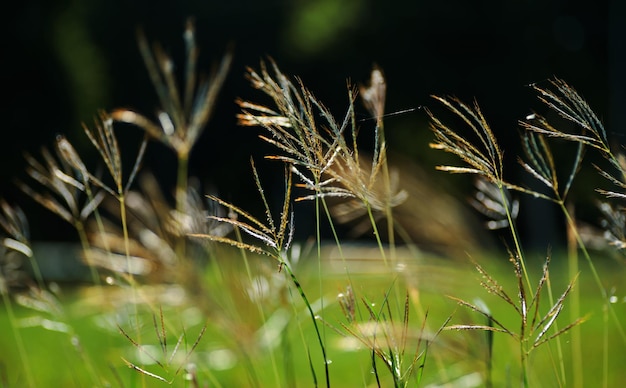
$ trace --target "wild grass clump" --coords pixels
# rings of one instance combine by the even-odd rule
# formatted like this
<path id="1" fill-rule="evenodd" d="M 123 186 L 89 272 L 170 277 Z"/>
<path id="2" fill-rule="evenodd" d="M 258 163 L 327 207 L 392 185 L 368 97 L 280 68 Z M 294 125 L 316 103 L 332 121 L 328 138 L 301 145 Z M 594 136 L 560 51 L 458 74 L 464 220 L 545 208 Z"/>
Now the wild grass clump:
<path id="1" fill-rule="evenodd" d="M 504 227 L 509 228 L 514 244 L 512 260 L 518 280 L 524 277 L 526 285 L 518 283 L 518 294 L 524 311 L 528 308 L 524 288 L 531 289 L 531 283 L 524 254 L 514 221 L 519 206 L 510 199 L 509 191 L 515 191 L 555 203 L 561 210 L 567 223 L 566 227 L 588 265 L 599 292 L 599 299 L 603 306 L 603 324 L 607 334 L 610 323 L 614 325 L 625 344 L 623 325 L 617 316 L 606 289 L 580 233 L 572 213 L 568 196 L 577 174 L 582 167 L 586 147 L 591 147 L 599 151 L 616 173 L 609 172 L 594 165 L 599 174 L 623 190 L 624 170 L 609 146 L 603 125 L 581 96 L 561 79 L 549 81 L 549 87 L 532 86 L 541 102 L 581 132 L 577 133 L 560 131 L 561 124 L 554 124 L 538 113 L 529 114 L 525 120 L 520 121 L 521 141 L 525 156 L 518 158 L 519 165 L 546 190 L 539 191 L 511 183 L 503 177 L 503 154 L 497 143 L 495 136 L 477 105 L 470 107 L 457 99 L 435 97 L 468 125 L 475 141 L 444 124 L 431 113 L 432 125 L 437 141 L 431 147 L 449 152 L 459 157 L 467 166 L 439 166 L 440 170 L 456 173 L 475 174 L 495 187 L 490 189 L 478 180 L 479 195 L 474 203 L 477 208 L 487 215 L 496 216 L 488 224 L 491 228 Z M 573 285 L 579 274 L 578 258 L 575 247 L 568 259 L 570 285 L 557 301 L 552 300 L 552 291 L 548 290 L 551 306 L 549 313 L 552 320 L 561 310 L 564 297 L 572 293 L 570 323 L 563 328 L 554 327 L 555 334 L 550 337 L 557 339 L 566 330 L 572 329 L 573 384 L 581 387 L 583 383 L 583 371 L 582 338 L 577 325 L 582 322 L 580 315 L 580 293 Z M 555 138 L 571 141 L 575 147 L 570 167 L 563 172 L 563 166 L 556 163 L 550 139 Z M 519 337 L 521 346 L 522 381 L 526 387 L 529 383 L 525 360 L 530 350 L 523 335 Z M 488 278 L 484 288 L 514 306 L 513 300 L 499 291 L 500 287 Z M 604 366 L 603 383 L 608 385 L 608 335 L 604 334 Z M 596 189 L 609 198 L 621 198 L 620 193 L 612 190 Z M 561 362 L 560 383 L 564 385 L 567 381 L 564 366 Z M 538 294 L 548 273 L 546 264 L 537 290 Z M 609 228 L 605 234 L 615 245 L 615 236 Z M 523 334 L 527 320 L 524 312 L 521 317 Z M 486 315 L 477 306 L 461 303 Z M 615 219 L 615 213 L 609 211 L 611 218 Z M 602 204 L 606 215 L 607 204 Z M 562 352 L 559 340 L 558 353 Z M 484 277 L 485 272 L 478 267 Z"/>
<path id="2" fill-rule="evenodd" d="M 606 160 L 608 168 L 593 166 L 612 188 L 599 188 L 603 235 L 609 245 L 622 252 L 626 245 L 623 207 L 614 202 L 626 198 L 625 157 L 611 149 L 605 128 L 581 96 L 562 80 L 531 86 L 546 110 L 556 112 L 561 121 L 554 122 L 549 113 L 534 112 L 519 123 L 522 154 L 517 159 L 521 170 L 537 182 L 539 189 L 513 182 L 497 137 L 477 103 L 469 105 L 454 97 L 433 97 L 466 127 L 451 125 L 430 107 L 426 109 L 435 139 L 430 147 L 455 155 L 461 164 L 438 166 L 441 171 L 475 175 L 476 192 L 470 204 L 485 217 L 488 230 L 505 229 L 506 262 L 513 268 L 504 276 L 491 270 L 485 252 L 469 252 L 483 292 L 458 286 L 467 273 L 458 265 L 461 258 L 438 258 L 437 265 L 448 267 L 455 277 L 448 291 L 427 292 L 420 280 L 430 276 L 429 259 L 401 225 L 402 206 L 423 206 L 389 161 L 385 121 L 386 80 L 381 69 L 375 67 L 366 85 L 346 85 L 346 112 L 335 116 L 300 79 L 285 75 L 273 60 L 262 61 L 258 69 L 247 68 L 246 78 L 270 102 L 261 104 L 238 98 L 240 126 L 261 128 L 260 140 L 274 149 L 266 158 L 282 171 L 283 195 L 279 205 L 268 195 L 255 159 L 251 158 L 251 178 L 259 195 L 260 215 L 217 194 L 205 192 L 197 179 L 188 175 L 189 158 L 214 111 L 215 102 L 227 76 L 232 54 L 226 54 L 210 77 L 199 76 L 193 25 L 187 24 L 184 35 L 186 58 L 182 82 L 177 79 L 173 61 L 158 44 L 150 46 L 142 33 L 138 45 L 161 104 L 154 119 L 128 108 L 98 113 L 92 126 L 82 125 L 104 168 L 89 165 L 68 138 L 61 136 L 38 156 L 26 155 L 26 178 L 17 183 L 24 193 L 74 227 L 98 303 L 90 317 L 101 332 L 86 334 L 77 326 L 89 299 L 80 300 L 77 314 L 58 285 L 46 283 L 33 257 L 26 217 L 19 208 L 0 200 L 0 226 L 3 235 L 0 262 L 0 290 L 19 358 L 20 374 L 0 377 L 7 385 L 36 386 L 47 380 L 40 375 L 25 331 L 34 327 L 64 335 L 56 346 L 63 351 L 64 363 L 81 367 L 68 372 L 73 384 L 99 386 L 151 386 L 157 384 L 191 386 L 242 386 L 350 385 L 403 387 L 447 383 L 458 386 L 538 385 L 581 386 L 592 379 L 585 367 L 585 351 L 598 341 L 582 329 L 597 319 L 602 329 L 602 385 L 611 385 L 610 354 L 621 354 L 626 338 L 611 286 L 604 280 L 573 212 L 572 190 L 588 149 L 595 150 Z M 562 211 L 571 243 L 565 280 L 550 276 L 558 258 L 549 252 L 539 268 L 524 249 L 516 219 L 524 212 L 517 195 L 550 201 Z M 164 144 L 177 156 L 176 184 L 171 193 L 160 186 L 159 177 L 144 171 L 144 155 L 153 140 Z M 376 276 L 365 277 L 346 253 L 352 246 L 337 224 L 355 222 L 374 239 L 375 259 L 368 263 Z M 144 132 L 131 166 L 122 165 L 122 149 L 117 136 L 122 124 L 131 124 Z M 595 284 L 594 303 L 601 306 L 600 318 L 585 310 L 579 281 L 590 274 Z M 296 222 L 313 221 L 316 233 L 306 245 L 295 239 Z M 563 165 L 554 155 L 564 140 L 573 144 L 570 165 Z M 329 271 L 328 244 L 338 252 L 341 275 Z M 295 204 L 300 201 L 313 201 L 315 214 L 299 213 Z M 356 120 L 360 102 L 371 116 L 373 126 Z M 93 350 L 88 339 L 106 337 L 105 350 Z M 333 244 L 323 243 L 323 226 L 332 230 Z M 370 136 L 371 148 L 362 147 L 362 136 Z M 580 251 L 587 266 L 577 265 Z"/>

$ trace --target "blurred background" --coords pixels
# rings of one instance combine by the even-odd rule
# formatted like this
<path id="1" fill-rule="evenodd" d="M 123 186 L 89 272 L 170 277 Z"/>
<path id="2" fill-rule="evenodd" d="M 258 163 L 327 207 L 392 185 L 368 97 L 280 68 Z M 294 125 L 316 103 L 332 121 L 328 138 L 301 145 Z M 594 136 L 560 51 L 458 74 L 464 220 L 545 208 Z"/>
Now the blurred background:
<path id="1" fill-rule="evenodd" d="M 182 35 L 186 19 L 194 17 L 200 54 L 200 68 L 208 70 L 232 46 L 235 58 L 213 118 L 192 155 L 190 173 L 201 180 L 206 188 L 237 204 L 259 204 L 249 166 L 249 156 L 259 160 L 269 151 L 257 138 L 260 129 L 236 126 L 236 97 L 258 102 L 266 101 L 244 80 L 245 66 L 258 67 L 259 61 L 271 55 L 286 74 L 296 75 L 339 117 L 347 108 L 346 79 L 359 84 L 367 81 L 374 63 L 383 68 L 388 82 L 387 113 L 424 106 L 437 108 L 429 95 L 454 95 L 470 103 L 475 97 L 499 137 L 510 165 L 506 172 L 512 182 L 524 182 L 515 165 L 518 152 L 518 121 L 540 106 L 528 84 L 558 76 L 565 80 L 584 96 L 618 142 L 622 141 L 626 120 L 626 3 L 617 0 L 595 1 L 536 0 L 486 1 L 446 0 L 338 0 L 124 1 L 118 0 L 13 2 L 13 10 L 5 16 L 0 76 L 3 95 L 0 146 L 0 196 L 22 207 L 29 217 L 33 240 L 74 240 L 74 230 L 15 189 L 14 179 L 25 180 L 23 151 L 39 157 L 41 146 L 52 147 L 56 134 L 65 134 L 83 156 L 94 152 L 82 131 L 81 122 L 91 125 L 98 109 L 134 108 L 151 117 L 159 105 L 136 45 L 136 30 L 141 27 L 151 41 L 159 41 L 180 67 L 184 64 Z M 391 151 L 423 169 L 432 181 L 463 201 L 471 192 L 471 180 L 466 177 L 452 177 L 433 171 L 436 164 L 451 160 L 427 147 L 432 138 L 425 112 L 418 110 L 389 117 L 385 126 Z M 522 232 L 529 243 L 541 249 L 564 240 L 562 225 L 546 204 L 522 203 Z M 171 151 L 151 142 L 145 166 L 158 173 L 166 191 L 175 184 L 175 159 Z M 134 157 L 140 130 L 126 126 L 117 133 L 130 160 Z M 591 203 L 595 182 L 583 174 L 576 194 L 583 203 Z M 278 183 L 282 180 L 279 174 L 264 173 L 265 181 Z M 359 105 L 356 112 L 360 119 L 368 119 L 367 111 Z M 269 161 L 260 163 L 262 171 L 277 167 Z M 302 235 L 308 234 L 307 224 L 300 221 Z"/>

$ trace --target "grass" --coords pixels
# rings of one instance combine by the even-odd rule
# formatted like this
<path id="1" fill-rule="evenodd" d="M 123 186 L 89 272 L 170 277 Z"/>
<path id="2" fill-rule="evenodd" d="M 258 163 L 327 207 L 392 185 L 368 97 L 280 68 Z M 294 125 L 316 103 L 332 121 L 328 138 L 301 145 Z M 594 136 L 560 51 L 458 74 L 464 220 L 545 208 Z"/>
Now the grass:
<path id="1" fill-rule="evenodd" d="M 118 377 L 125 387 L 140 383 L 136 372 L 127 368 L 122 357 L 162 376 L 168 376 L 148 358 L 138 356 L 138 351 L 117 329 L 111 319 L 126 323 L 134 312 L 129 306 L 124 306 L 125 293 L 112 285 L 106 291 L 110 306 L 99 305 L 98 291 L 92 288 L 68 288 L 61 297 L 69 322 L 82 340 L 81 345 L 90 356 L 100 378 L 116 387 Z M 458 309 L 454 302 L 444 296 L 456 289 L 458 297 L 469 298 L 480 297 L 495 317 L 503 317 L 504 324 L 511 324 L 510 307 L 480 289 L 477 276 L 467 276 L 467 271 L 452 271 L 435 262 L 429 265 L 415 265 L 411 270 L 421 273 L 420 281 L 426 284 L 419 298 L 430 307 L 428 322 L 442 324 L 451 312 L 457 311 L 450 323 L 484 322 L 479 315 Z M 37 385 L 63 384 L 71 386 L 90 383 L 90 377 L 84 368 L 58 368 L 60 362 L 82 365 L 81 359 L 72 346 L 68 334 L 44 329 L 40 326 L 26 327 L 19 323 L 31 365 L 31 373 Z M 247 378 L 248 368 L 222 327 L 210 322 L 191 359 L 197 366 L 200 381 L 210 382 L 215 378 L 222 386 L 251 385 Z M 475 372 L 483 374 L 487 355 L 486 334 L 448 331 L 440 334 L 440 343 L 432 349 L 424 368 L 423 386 L 441 381 L 434 354 L 446 354 L 447 370 L 450 381 Z M 357 385 L 375 385 L 371 371 L 371 354 L 354 338 L 330 330 L 327 334 L 328 351 L 332 361 L 330 365 L 331 382 L 336 386 Z M 205 323 L 204 316 L 191 301 L 176 300 L 180 290 L 175 287 L 145 287 L 145 292 L 160 296 L 163 315 L 187 332 L 186 347 L 179 350 L 169 370 L 172 375 Z M 592 279 L 583 276 L 579 281 L 582 291 L 581 309 L 592 315 L 582 327 L 584 337 L 601 338 L 604 328 L 600 318 L 602 311 L 593 294 L 595 286 Z M 508 357 L 493 357 L 492 366 L 494 386 L 502 385 L 511 380 L 516 368 L 513 358 L 508 356 L 516 350 L 514 340 L 495 335 L 493 352 Z M 356 294 L 380 303 L 382 294 L 389 286 L 391 276 L 355 273 L 353 279 Z M 557 383 L 552 364 L 555 349 L 544 348 L 535 354 L 530 366 L 533 378 L 540 378 L 548 387 Z M 259 386 L 276 385 L 269 356 L 260 351 L 251 355 Z M 162 353 L 150 312 L 144 312 L 142 335 L 146 348 L 160 360 Z M 290 360 L 299 385 L 311 385 L 307 356 L 302 352 L 292 348 Z M 623 378 L 620 371 L 621 351 L 619 345 L 610 348 L 610 385 L 620 384 Z M 585 377 L 595 382 L 602 377 L 602 358 L 589 356 L 585 364 Z M 487 259 L 490 273 L 496 278 L 510 279 L 511 268 L 497 257 Z M 310 339 L 315 337 L 314 329 L 301 309 L 302 305 L 298 300 L 300 319 L 304 321 L 303 334 L 288 329 L 291 344 L 298 344 L 300 334 Z M 338 290 L 348 281 L 340 271 L 324 274 L 326 288 Z M 329 302 L 325 321 L 346 323 L 340 305 Z M 611 266 L 600 269 L 610 283 L 620 284 L 624 273 Z M 3 356 L 4 370 L 9 371 L 21 370 L 17 354 L 12 352 L 12 356 Z M 602 340 L 586 343 L 585 352 L 591 354 L 602 354 Z M 277 361 L 281 385 L 290 386 L 284 360 Z M 15 386 L 24 381 L 24 374 L 9 373 L 4 385 Z M 17 321 L 38 315 L 31 310 L 17 306 Z M 314 278 L 301 278 L 305 286 L 316 285 L 316 272 L 314 265 L 307 273 Z M 4 333 L 10 333 L 11 327 L 5 310 L 1 316 L 0 323 Z M 9 334 L 2 337 L 3 349 L 15 349 L 15 341 Z M 381 365 L 378 372 L 384 387 L 392 380 Z M 178 338 L 174 334 L 168 338 L 168 357 L 172 353 Z M 51 360 L 50 353 L 38 349 L 56 349 L 59 359 Z M 626 313 L 624 303 L 620 301 L 616 306 L 622 318 Z M 185 386 L 184 375 L 174 379 L 174 386 Z M 562 279 L 555 282 L 554 287 L 561 289 L 567 283 Z M 452 286 L 460 282 L 468 287 L 460 291 Z M 411 315 L 413 328 L 423 323 Z M 283 354 L 284 344 L 278 344 L 278 357 Z M 566 269 L 555 264 L 553 272 Z M 148 386 L 158 386 L 158 382 L 149 380 Z M 242 278 L 241 268 L 232 268 Z M 563 254 L 552 260 L 566 259 Z M 271 311 L 267 302 L 268 318 Z M 277 317 L 272 322 L 279 323 Z"/>
<path id="2" fill-rule="evenodd" d="M 524 153 L 517 158 L 520 170 L 536 181 L 536 188 L 510 182 L 504 151 L 477 102 L 469 105 L 453 97 L 433 96 L 433 106 L 426 109 L 434 136 L 431 148 L 449 153 L 461 163 L 439 165 L 439 171 L 475 175 L 476 191 L 470 204 L 486 217 L 487 229 L 503 229 L 504 250 L 490 253 L 465 247 L 468 257 L 442 257 L 427 253 L 402 222 L 403 206 L 422 206 L 389 159 L 384 126 L 386 83 L 382 70 L 374 67 L 368 84 L 347 87 L 345 114 L 336 117 L 299 79 L 286 76 L 273 60 L 262 61 L 258 69 L 248 68 L 247 78 L 268 104 L 239 100 L 239 125 L 261 127 L 260 139 L 274 150 L 264 158 L 283 170 L 284 194 L 279 206 L 267 194 L 255 159 L 251 159 L 251 180 L 255 182 L 262 211 L 257 214 L 214 195 L 207 195 L 188 173 L 189 156 L 207 125 L 231 60 L 227 54 L 210 77 L 199 76 L 193 25 L 187 24 L 184 36 L 187 57 L 181 89 L 172 61 L 158 44 L 151 46 L 142 34 L 138 43 L 161 104 L 154 119 L 129 109 L 99 112 L 93 126 L 83 126 L 109 176 L 92 173 L 103 169 L 87 166 L 68 138 L 59 135 L 52 149 L 42 148 L 41 157 L 26 155 L 28 182 L 17 182 L 26 194 L 73 226 L 92 277 L 90 285 L 74 288 L 45 283 L 31 249 L 26 217 L 18 207 L 1 202 L 0 225 L 4 233 L 0 286 L 4 309 L 0 317 L 2 349 L 12 349 L 1 358 L 0 381 L 5 386 L 75 385 L 108 386 L 360 386 L 580 386 L 599 381 L 606 387 L 624 383 L 618 363 L 626 343 L 624 301 L 619 298 L 624 266 L 619 256 L 626 245 L 621 201 L 626 197 L 626 169 L 623 156 L 610 147 L 605 128 L 582 97 L 561 79 L 533 86 L 546 117 L 534 112 L 520 122 L 520 140 Z M 563 214 L 569 246 L 561 252 L 525 252 L 516 221 L 521 212 L 519 195 L 553 203 Z M 607 166 L 591 165 L 611 188 L 596 189 L 603 221 L 594 236 L 575 219 L 570 193 L 587 152 L 598 152 Z M 167 145 L 177 157 L 177 177 L 172 199 L 154 177 L 142 171 L 144 151 L 154 140 Z M 145 134 L 131 167 L 123 165 L 115 128 L 121 123 L 134 125 Z M 313 201 L 315 213 L 302 215 L 317 226 L 309 242 L 294 241 L 295 202 Z M 374 243 L 360 250 L 340 233 L 339 223 L 352 223 L 361 233 L 369 233 Z M 356 120 L 355 105 L 360 98 L 373 118 L 371 127 Z M 323 243 L 322 226 L 332 230 L 333 243 Z M 557 150 L 568 150 L 569 164 L 555 157 Z M 604 250 L 590 250 L 592 241 L 604 241 Z M 363 137 L 373 147 L 362 149 Z"/>

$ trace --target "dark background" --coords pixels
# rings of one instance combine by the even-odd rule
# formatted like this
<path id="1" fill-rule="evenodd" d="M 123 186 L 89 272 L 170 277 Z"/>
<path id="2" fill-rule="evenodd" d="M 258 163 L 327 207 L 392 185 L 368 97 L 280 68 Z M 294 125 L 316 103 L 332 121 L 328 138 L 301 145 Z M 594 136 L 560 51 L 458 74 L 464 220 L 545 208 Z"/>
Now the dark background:
<path id="1" fill-rule="evenodd" d="M 5 15 L 0 70 L 2 133 L 0 144 L 0 196 L 24 208 L 30 219 L 33 240 L 61 240 L 74 238 L 72 230 L 15 189 L 14 178 L 25 179 L 23 151 L 38 155 L 41 146 L 52 147 L 56 133 L 64 133 L 84 156 L 93 150 L 82 133 L 81 122 L 90 124 L 97 109 L 134 108 L 151 117 L 158 103 L 137 49 L 136 30 L 142 28 L 151 41 L 159 41 L 182 67 L 182 33 L 186 18 L 195 18 L 198 44 L 201 49 L 200 68 L 209 69 L 232 44 L 236 55 L 215 114 L 192 155 L 190 174 L 201 178 L 206 185 L 215 188 L 221 197 L 239 204 L 257 202 L 249 166 L 250 155 L 260 160 L 266 150 L 256 137 L 260 130 L 235 126 L 236 97 L 262 102 L 262 97 L 249 87 L 244 75 L 246 65 L 256 67 L 261 59 L 271 55 L 285 73 L 299 75 L 316 96 L 340 117 L 347 107 L 346 80 L 366 82 L 373 63 L 384 68 L 388 84 L 387 112 L 436 105 L 428 96 L 453 94 L 468 102 L 476 98 L 497 134 L 513 167 L 518 143 L 517 121 L 525 117 L 532 108 L 541 108 L 527 84 L 557 76 L 564 79 L 582 94 L 618 140 L 625 124 L 626 10 L 621 1 L 470 1 L 462 0 L 412 1 L 338 0 L 127 1 L 44 1 L 14 2 L 15 9 Z M 391 117 L 386 121 L 389 147 L 430 171 L 446 157 L 427 147 L 432 138 L 423 110 Z M 526 238 L 538 246 L 562 238 L 560 223 L 551 217 L 552 209 L 540 207 L 524 213 L 523 228 Z M 173 154 L 162 146 L 152 143 L 145 164 L 158 172 L 164 187 L 173 187 L 175 175 Z M 139 131 L 130 127 L 117 132 L 132 159 Z M 460 186 L 460 199 L 467 195 L 469 180 L 432 172 L 436 179 L 451 180 Z M 595 183 L 582 180 L 580 197 L 585 202 Z M 359 105 L 357 115 L 367 119 L 367 112 Z M 512 181 L 521 180 L 510 172 Z"/>

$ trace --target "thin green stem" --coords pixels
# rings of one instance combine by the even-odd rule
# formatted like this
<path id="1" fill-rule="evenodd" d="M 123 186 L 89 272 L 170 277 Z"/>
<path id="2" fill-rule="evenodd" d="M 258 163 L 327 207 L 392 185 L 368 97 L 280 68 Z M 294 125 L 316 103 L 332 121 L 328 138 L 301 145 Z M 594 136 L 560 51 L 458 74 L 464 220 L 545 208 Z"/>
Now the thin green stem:
<path id="1" fill-rule="evenodd" d="M 321 202 L 328 220 L 331 231 L 340 256 L 344 265 L 344 268 L 347 272 L 347 265 L 346 267 L 345 257 L 340 239 L 332 219 L 331 213 L 325 200 L 322 200 Z M 318 244 L 320 242 L 319 235 L 318 237 Z M 319 224 L 318 227 L 319 230 Z"/>
<path id="2" fill-rule="evenodd" d="M 388 267 L 388 262 L 382 241 L 376 222 L 375 218 L 372 211 L 371 207 L 368 203 L 364 203 L 365 207 L 366 207 L 368 216 L 373 229 L 373 232 L 375 237 L 382 257 L 384 262 L 385 266 Z"/>
<path id="3" fill-rule="evenodd" d="M 85 226 L 83 222 L 76 217 L 75 225 L 83 251 L 83 252 L 87 252 L 89 245 L 89 241 L 87 237 Z M 92 280 L 99 290 L 101 294 L 102 293 L 100 277 L 95 265 L 89 265 L 91 274 Z M 104 236 L 104 224 L 97 208 L 94 211 L 94 215 L 95 219 L 100 231 Z M 85 188 L 85 192 L 89 201 L 93 201 L 94 197 L 89 181 L 85 178 L 84 184 Z M 107 239 L 103 238 L 104 243 L 107 244 Z M 108 245 L 107 248 L 108 251 Z"/>
<path id="4" fill-rule="evenodd" d="M 242 256 L 248 279 L 252 286 L 254 282 L 248 256 L 246 250 L 240 247 L 240 252 Z M 270 350 L 269 355 L 276 383 L 276 387 L 280 387 L 280 378 L 274 352 Z M 257 303 L 257 309 L 264 325 L 267 321 L 267 319 L 261 303 Z M 242 241 L 241 231 L 237 228 L 234 228 L 235 236 L 236 234 L 237 241 Z"/>
<path id="5" fill-rule="evenodd" d="M 609 312 L 609 308 L 610 304 L 605 304 L 603 307 L 603 322 L 605 323 L 603 333 L 603 387 L 608 388 L 609 361 L 609 334 L 608 325 L 609 315 L 608 317 Z"/>
<path id="6" fill-rule="evenodd" d="M 499 181 L 497 185 L 501 195 L 501 200 L 506 212 L 507 219 L 515 247 L 515 251 L 520 263 L 528 289 L 531 290 L 532 288 L 525 262 L 525 259 L 522 250 L 518 235 L 510 209 L 508 205 L 508 200 L 504 191 L 503 181 Z"/>
<path id="7" fill-rule="evenodd" d="M 317 254 L 318 276 L 318 282 L 319 292 L 321 299 L 321 306 L 322 316 L 324 313 L 324 297 L 323 299 L 324 292 L 322 278 L 322 268 L 321 245 L 321 235 L 320 214 L 320 210 L 319 205 L 320 199 L 316 196 L 315 203 L 316 236 Z M 326 326 L 324 325 L 322 330 L 324 342 L 326 341 Z M 340 246 L 339 241 L 337 236 L 335 235 L 336 240 L 338 246 Z M 332 220 L 331 223 L 331 228 L 334 233 L 334 226 L 332 226 Z M 325 201 L 321 200 L 324 204 L 325 210 L 326 208 Z"/>
<path id="8" fill-rule="evenodd" d="M 577 325 L 571 329 L 571 340 L 573 370 L 574 374 L 573 381 L 574 387 L 581 388 L 584 386 L 582 347 L 581 327 Z M 578 276 L 579 272 L 578 257 L 578 252 L 576 248 L 576 240 L 574 236 L 576 232 L 576 225 L 568 223 L 568 269 L 569 279 L 570 281 Z M 580 287 L 574 287 L 571 292 L 570 319 L 574 323 L 580 316 Z M 563 213 L 567 213 L 567 218 L 575 222 L 570 215 L 570 212 L 562 201 L 558 201 L 559 205 Z"/>
<path id="9" fill-rule="evenodd" d="M 397 260 L 396 252 L 395 239 L 394 219 L 393 214 L 393 210 L 390 202 L 391 198 L 391 183 L 389 171 L 389 167 L 386 160 L 386 152 L 384 155 L 385 159 L 383 167 L 383 174 L 385 193 L 384 198 L 386 199 L 385 208 L 385 214 L 387 222 L 387 231 L 389 243 L 390 255 L 391 260 L 394 265 Z"/>
<path id="10" fill-rule="evenodd" d="M 18 327 L 17 320 L 13 309 L 12 302 L 8 294 L 7 290 L 1 290 L 3 301 L 6 308 L 11 328 L 12 328 L 18 351 L 23 368 L 28 387 L 35 387 L 37 386 L 34 381 L 31 373 L 33 370 L 31 367 L 22 337 Z"/>
<path id="11" fill-rule="evenodd" d="M 528 355 L 525 344 L 526 344 L 526 340 L 520 337 L 521 366 L 521 374 L 522 386 L 525 388 L 529 388 L 528 369 Z"/>
<path id="12" fill-rule="evenodd" d="M 125 203 L 125 196 L 121 193 L 118 198 L 119 203 L 120 207 L 120 217 L 122 226 L 124 243 L 125 254 L 127 263 L 128 276 L 132 278 L 132 272 L 130 256 L 130 239 L 128 231 L 127 215 Z"/>
<path id="13" fill-rule="evenodd" d="M 507 219 L 515 247 L 515 253 L 520 264 L 528 290 L 532 290 L 532 287 L 526 266 L 525 261 L 516 227 L 515 227 L 509 206 L 509 202 L 504 191 L 504 186 L 502 181 L 496 182 L 501 196 L 501 201 L 506 212 Z M 525 335 L 521 334 L 519 339 L 520 353 L 520 361 L 522 386 L 526 388 L 529 386 L 528 377 L 528 370 L 527 359 L 528 355 L 526 347 L 527 347 Z M 526 328 L 524 327 L 525 323 L 523 320 L 522 325 L 522 333 L 524 333 Z"/>
<path id="14" fill-rule="evenodd" d="M 564 214 L 566 218 L 566 222 L 571 229 L 578 245 L 589 266 L 592 273 L 594 279 L 601 293 L 603 300 L 608 300 L 608 294 L 602 283 L 602 282 L 583 241 L 582 242 L 582 238 L 578 232 L 575 222 L 572 218 L 568 211 L 567 212 L 565 208 Z"/>
<path id="15" fill-rule="evenodd" d="M 602 283 L 602 282 L 589 253 L 580 235 L 576 229 L 574 229 L 574 236 L 583 255 L 589 266 L 595 281 L 601 293 L 604 302 L 608 307 L 609 312 L 611 316 L 615 321 L 619 333 L 625 344 L 626 342 L 626 334 L 614 310 L 613 306 L 610 302 L 609 296 Z M 568 213 L 565 213 L 568 225 L 575 225 L 574 221 Z"/>
<path id="16" fill-rule="evenodd" d="M 561 340 L 561 336 L 558 336 L 555 338 L 557 347 L 557 354 L 560 368 L 561 380 L 562 382 L 558 385 L 562 386 L 566 385 L 567 379 L 564 362 L 564 357 Z M 551 278 L 548 276 L 546 280 L 548 294 L 548 298 L 551 306 L 555 306 L 555 303 L 552 286 Z M 553 325 L 554 327 L 554 331 L 558 333 L 559 329 L 558 322 L 555 321 Z M 579 315 L 573 315 L 572 322 L 579 318 Z M 572 328 L 575 329 L 576 327 Z"/>
<path id="17" fill-rule="evenodd" d="M 328 387 L 330 387 L 329 365 L 329 361 L 327 357 L 326 349 L 324 343 L 319 327 L 316 316 L 308 299 L 300 283 L 291 269 L 288 263 L 281 258 L 282 262 L 284 263 L 284 267 L 304 302 L 312 320 L 323 358 L 325 371 L 326 385 Z"/>
<path id="18" fill-rule="evenodd" d="M 74 226 L 78 234 L 81 245 L 83 252 L 87 252 L 89 248 L 89 244 L 86 232 L 84 225 L 81 221 L 77 220 L 74 222 Z M 99 275 L 95 265 L 89 263 L 90 274 L 95 285 L 99 287 L 101 286 Z"/>
<path id="19" fill-rule="evenodd" d="M 603 378 L 604 386 L 607 386 L 608 382 L 608 364 L 609 360 L 608 349 L 609 345 L 608 328 L 609 314 L 613 320 L 624 343 L 626 343 L 626 334 L 614 310 L 613 306 L 610 302 L 609 296 L 592 261 L 591 257 L 576 227 L 575 222 L 572 218 L 569 212 L 565 212 L 566 220 L 572 231 L 575 239 L 588 264 L 594 279 L 600 291 L 603 303 L 603 321 L 604 325 L 603 346 Z"/>

